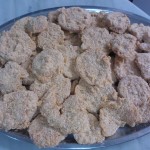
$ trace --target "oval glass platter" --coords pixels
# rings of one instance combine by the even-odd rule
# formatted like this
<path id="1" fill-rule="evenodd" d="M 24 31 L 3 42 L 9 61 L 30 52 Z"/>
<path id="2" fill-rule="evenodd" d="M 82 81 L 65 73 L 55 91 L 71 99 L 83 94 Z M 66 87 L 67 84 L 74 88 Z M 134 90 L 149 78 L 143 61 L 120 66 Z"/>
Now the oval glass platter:
<path id="1" fill-rule="evenodd" d="M 146 123 L 148 124 L 142 124 L 138 125 L 133 128 L 126 126 L 122 128 L 118 128 L 120 129 L 112 136 L 106 139 L 103 143 L 99 143 L 86 145 L 77 144 L 72 135 L 70 135 L 62 142 L 57 146 L 54 148 L 59 149 L 89 149 L 102 147 L 106 147 L 119 144 L 122 143 L 133 140 L 149 133 L 150 133 L 150 123 Z M 78 6 L 86 9 L 91 12 L 98 12 L 102 11 L 106 13 L 117 11 L 125 13 L 130 19 L 131 21 L 131 23 L 142 23 L 145 25 L 150 25 L 150 20 L 135 14 L 129 12 L 116 9 L 104 7 L 100 7 L 84 6 Z M 0 26 L 0 33 L 4 31 L 9 30 L 10 28 L 14 23 L 16 21 L 24 17 L 29 16 L 47 15 L 48 13 L 49 12 L 58 9 L 58 8 L 59 7 L 55 8 L 46 9 L 27 14 L 14 19 L 9 21 L 6 23 Z M 23 134 L 24 131 L 20 132 L 16 132 L 18 133 L 12 131 L 6 132 L 2 130 L 0 130 L 0 134 L 1 134 L 10 138 L 13 140 L 23 141 L 32 143 L 32 141 L 28 136 L 27 134 Z"/>

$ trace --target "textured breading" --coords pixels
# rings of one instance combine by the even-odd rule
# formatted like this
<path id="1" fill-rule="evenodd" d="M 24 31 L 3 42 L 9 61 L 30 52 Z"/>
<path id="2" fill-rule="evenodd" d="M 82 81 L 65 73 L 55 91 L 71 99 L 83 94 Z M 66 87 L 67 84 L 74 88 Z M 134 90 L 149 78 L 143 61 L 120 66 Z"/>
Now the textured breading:
<path id="1" fill-rule="evenodd" d="M 84 128 L 87 124 L 87 114 L 85 110 L 84 112 L 84 108 L 82 104 L 76 97 L 77 96 L 70 96 L 66 99 L 62 105 L 58 105 L 57 102 L 56 95 L 55 97 L 55 92 L 51 92 L 51 90 L 49 90 L 45 96 L 43 101 L 43 105 L 41 108 L 41 113 L 47 120 L 50 126 L 56 129 L 57 129 L 64 134 L 78 133 L 79 132 L 82 130 L 84 130 Z"/>
<path id="2" fill-rule="evenodd" d="M 57 102 L 56 94 L 54 93 L 58 92 L 53 88 L 51 91 L 51 87 L 47 92 L 42 99 L 43 103 L 40 110 L 41 114 L 46 118 L 50 126 L 56 129 L 60 129 L 61 132 L 63 128 L 64 131 L 65 125 L 65 120 L 62 116 L 61 111 L 60 111 L 62 107 L 62 105 L 58 105 Z M 65 134 L 67 133 L 62 132 Z"/>
<path id="3" fill-rule="evenodd" d="M 100 119 L 100 125 L 102 129 L 102 132 L 103 136 L 110 136 L 114 134 L 117 130 L 118 128 L 123 126 L 126 124 L 130 125 L 132 127 L 140 123 L 146 123 L 150 121 L 149 113 L 150 103 L 150 99 L 148 94 L 147 98 L 147 102 L 146 100 L 145 102 L 143 98 L 143 103 L 142 105 L 137 104 L 136 99 L 131 98 L 140 91 L 138 89 L 141 85 L 141 81 L 140 83 L 136 81 L 135 81 L 139 87 L 136 88 L 132 82 L 130 85 L 133 89 L 130 88 L 129 91 L 130 92 L 131 90 L 131 94 L 129 92 L 128 94 L 127 96 L 123 96 L 129 98 L 127 99 L 123 99 L 125 98 L 120 99 L 119 97 L 119 100 L 115 102 L 111 102 L 110 104 L 105 104 L 105 106 L 101 109 L 100 110 L 100 115 L 99 121 Z M 133 92 L 136 94 L 132 94 L 134 89 L 135 92 Z M 141 92 L 140 92 L 141 96 L 142 98 L 142 96 Z M 128 96 L 129 94 L 130 96 L 130 97 Z M 127 76 L 130 77 L 132 76 Z M 120 81 L 121 82 L 123 79 Z M 144 81 L 143 78 L 142 80 Z M 118 87 L 121 88 L 123 87 Z M 148 89 L 147 92 L 149 91 Z M 126 86 L 125 84 L 124 86 Z M 128 88 L 130 87 L 126 87 Z M 110 127 L 111 125 L 111 129 Z M 144 92 L 144 89 L 143 90 Z"/>
<path id="4" fill-rule="evenodd" d="M 150 43 L 150 27 L 147 27 L 147 33 L 146 31 L 143 37 L 143 41 L 146 43 Z"/>
<path id="5" fill-rule="evenodd" d="M 150 26 L 135 23 L 131 24 L 127 15 L 119 12 L 94 12 L 78 7 L 71 7 L 69 8 L 60 8 L 55 11 L 51 11 L 45 16 L 26 17 L 16 21 L 10 29 L 0 34 L 0 129 L 10 131 L 28 134 L 36 145 L 43 148 L 56 146 L 67 137 L 63 142 L 68 143 L 68 138 L 72 135 L 78 144 L 88 144 L 101 143 L 108 137 L 113 135 L 121 127 L 128 125 L 132 127 L 141 123 L 146 123 L 150 122 L 150 55 Z M 117 135 L 120 136 L 120 129 Z"/>
<path id="6" fill-rule="evenodd" d="M 75 91 L 75 95 L 76 95 L 78 99 L 80 99 L 81 102 L 84 103 L 85 108 L 90 112 L 93 113 L 97 113 L 104 102 L 107 101 L 112 100 L 112 101 L 116 99 L 117 97 L 117 93 L 111 84 L 106 85 L 102 85 L 100 88 L 95 86 L 92 86 L 88 84 L 82 80 L 80 80 L 79 84 L 76 86 Z"/>
<path id="7" fill-rule="evenodd" d="M 78 57 L 80 53 L 79 51 L 79 47 L 78 46 L 74 46 L 67 44 L 65 45 L 59 46 L 57 49 L 61 52 L 64 58 L 64 62 L 63 73 L 66 77 L 73 80 L 73 79 L 77 79 L 79 76 L 77 72 L 75 67 L 77 55 Z"/>
<path id="8" fill-rule="evenodd" d="M 69 79 L 64 77 L 62 76 L 64 75 L 57 75 L 56 77 L 50 78 L 52 79 L 47 82 L 48 83 L 43 83 L 43 84 L 36 80 L 34 82 L 30 87 L 30 90 L 35 92 L 38 96 L 40 100 L 49 89 L 53 90 L 50 92 L 55 92 L 55 95 L 57 99 L 57 103 L 60 104 L 64 101 L 64 99 L 68 97 L 70 94 L 71 87 L 71 83 Z"/>
<path id="9" fill-rule="evenodd" d="M 99 114 L 100 126 L 102 129 L 102 135 L 106 137 L 112 136 L 118 129 L 119 127 L 123 127 L 126 123 L 131 126 L 135 126 L 136 122 L 142 119 L 139 112 L 135 106 L 133 105 L 132 101 L 129 101 L 125 99 L 120 99 L 119 97 L 117 101 L 106 104 L 105 103 L 105 107 L 101 108 Z"/>
<path id="10" fill-rule="evenodd" d="M 33 91 L 38 95 L 39 99 L 41 99 L 47 91 L 51 84 L 51 79 L 49 82 L 45 83 L 41 83 L 41 82 L 37 80 L 36 79 L 32 85 L 31 83 L 30 90 Z"/>
<path id="11" fill-rule="evenodd" d="M 106 137 L 112 136 L 117 131 L 119 127 L 123 126 L 125 123 L 122 121 L 118 119 L 117 118 L 117 111 L 105 108 L 101 108 L 103 109 L 100 109 L 100 126 L 102 130 L 102 135 Z"/>
<path id="12" fill-rule="evenodd" d="M 24 129 L 28 127 L 30 123 L 30 121 L 35 113 L 37 109 L 38 99 L 37 95 L 33 92 L 32 91 L 28 91 L 22 90 L 24 91 L 11 92 L 13 93 L 5 94 L 4 96 L 4 100 L 3 98 L 4 104 L 4 114 L 3 123 L 3 127 L 5 130 L 16 129 Z"/>
<path id="13" fill-rule="evenodd" d="M 12 29 L 16 29 L 19 30 L 17 29 L 24 31 L 26 31 L 26 26 L 28 22 L 28 21 L 32 20 L 33 17 L 28 17 L 30 16 L 22 18 L 18 20 L 17 20 L 11 28 Z"/>
<path id="14" fill-rule="evenodd" d="M 88 84 L 92 85 L 96 85 L 100 86 L 105 84 L 103 83 L 111 83 L 112 81 L 111 72 L 110 61 L 110 57 L 107 57 L 102 51 L 96 50 L 90 50 L 92 49 L 88 50 L 79 55 L 76 60 L 76 69 L 82 79 L 86 81 Z"/>
<path id="15" fill-rule="evenodd" d="M 120 96 L 127 99 L 128 100 L 133 102 L 136 107 L 146 108 L 145 107 L 145 106 L 150 97 L 150 87 L 149 87 L 147 82 L 143 79 L 142 78 L 137 76 L 130 75 L 128 76 L 127 76 L 120 80 L 119 84 L 118 85 L 118 92 Z"/>
<path id="16" fill-rule="evenodd" d="M 144 79 L 149 80 L 150 80 L 150 53 L 138 53 L 136 57 L 136 62 L 144 78 Z"/>
<path id="17" fill-rule="evenodd" d="M 96 12 L 90 12 L 92 21 L 91 24 L 91 26 L 97 27 L 99 23 L 98 13 Z"/>
<path id="18" fill-rule="evenodd" d="M 74 137 L 77 142 L 81 144 L 92 144 L 104 141 L 105 137 L 101 134 L 101 128 L 100 128 L 98 119 L 93 115 L 92 114 L 88 114 L 88 122 L 87 129 L 84 131 L 82 131 L 76 134 L 74 134 Z"/>
<path id="19" fill-rule="evenodd" d="M 3 95 L 4 94 L 0 93 L 0 101 L 3 101 Z"/>
<path id="20" fill-rule="evenodd" d="M 142 23 L 138 24 L 136 23 L 134 23 L 131 25 L 130 26 L 128 29 L 128 31 L 132 34 L 140 41 L 144 40 L 143 39 L 144 34 L 146 33 L 149 27 L 148 26 L 144 26 Z"/>
<path id="21" fill-rule="evenodd" d="M 40 33 L 45 30 L 47 29 L 48 25 L 47 17 L 45 16 L 36 16 L 38 17 L 33 17 L 30 21 L 29 19 L 26 25 L 26 31 L 30 33 Z"/>
<path id="22" fill-rule="evenodd" d="M 112 39 L 111 43 L 111 47 L 114 53 L 115 53 L 120 57 L 125 58 L 129 58 L 133 59 L 135 57 L 136 51 L 135 52 L 136 46 L 136 37 L 135 37 L 130 34 L 124 33 L 126 34 L 119 34 L 113 39 Z"/>
<path id="23" fill-rule="evenodd" d="M 61 141 L 65 139 L 65 135 L 62 134 L 56 130 L 55 130 L 49 126 L 45 118 L 40 115 L 39 115 L 31 122 L 31 126 L 30 124 L 28 131 L 30 136 L 34 142 L 34 143 L 40 147 L 46 148 L 47 147 L 52 147 L 58 145 Z"/>
<path id="24" fill-rule="evenodd" d="M 127 76 L 128 75 L 132 75 L 141 76 L 141 73 L 138 67 L 135 62 L 135 59 L 132 60 L 128 59 L 121 58 L 117 56 L 115 58 L 114 69 L 113 67 L 116 76 L 119 80 L 120 79 Z"/>
<path id="25" fill-rule="evenodd" d="M 150 108 L 150 99 L 149 97 L 148 104 L 147 102 L 146 107 L 143 113 L 142 114 L 142 118 L 141 122 L 138 123 L 146 123 L 150 122 L 150 110 L 149 112 Z"/>
<path id="26" fill-rule="evenodd" d="M 27 71 L 31 77 L 32 75 L 31 76 L 32 72 L 32 64 L 33 60 L 36 56 L 38 54 L 37 50 L 33 52 L 29 59 L 29 60 L 26 61 L 20 64 L 22 68 L 23 67 L 26 71 L 27 69 Z"/>
<path id="27" fill-rule="evenodd" d="M 138 48 L 144 51 L 149 52 L 150 52 L 150 26 L 146 31 L 143 36 L 143 43 L 138 42 L 140 43 L 138 43 Z"/>
<path id="28" fill-rule="evenodd" d="M 4 59 L 5 61 L 6 62 L 11 60 L 16 62 L 20 64 L 28 60 L 29 62 L 30 57 L 35 49 L 36 49 L 36 45 L 35 44 L 28 35 L 28 34 L 21 30 L 16 29 L 4 32 L 0 38 L 0 57 Z"/>
<path id="29" fill-rule="evenodd" d="M 39 80 L 44 83 L 45 82 L 47 82 L 52 77 L 56 75 L 61 73 L 63 70 L 64 62 L 64 58 L 62 54 L 62 53 L 57 50 L 53 49 L 48 49 L 43 51 L 37 55 L 36 56 L 33 60 L 32 67 L 32 72 L 37 78 Z"/>
<path id="30" fill-rule="evenodd" d="M 1 98 L 0 100 L 0 130 L 2 127 L 4 115 L 4 107 L 3 109 L 4 105 L 3 103 L 5 102 L 1 101 Z"/>
<path id="31" fill-rule="evenodd" d="M 57 11 L 52 11 L 48 13 L 48 21 L 53 23 L 57 23 L 59 14 L 60 14 L 60 12 L 56 10 Z"/>
<path id="32" fill-rule="evenodd" d="M 140 77 L 129 75 L 120 80 L 119 84 L 118 85 L 118 92 L 121 97 L 125 98 L 123 102 L 122 103 L 122 108 L 124 107 L 125 109 L 119 113 L 121 116 L 118 116 L 129 125 L 133 127 L 134 126 L 137 124 L 142 123 L 146 123 L 150 121 L 150 117 L 146 115 L 150 114 L 149 113 L 150 101 L 150 88 L 148 84 L 145 80 Z M 123 116 L 121 115 L 122 113 L 123 115 Z"/>
<path id="33" fill-rule="evenodd" d="M 69 96 L 65 101 L 63 104 L 63 106 L 61 110 L 62 112 L 62 118 L 64 118 L 65 122 L 65 126 L 64 130 L 62 127 L 62 132 L 70 134 L 73 133 L 79 133 L 81 131 L 85 132 L 84 131 L 86 127 L 88 122 L 88 118 L 87 113 L 84 108 L 83 103 L 78 99 L 77 98 L 74 94 L 73 96 Z"/>
<path id="34" fill-rule="evenodd" d="M 128 17 L 124 14 L 120 12 L 110 12 L 112 13 L 108 13 L 104 19 L 105 21 L 105 25 L 111 30 L 117 33 L 120 33 L 121 34 L 125 32 L 130 24 L 130 21 Z"/>
<path id="35" fill-rule="evenodd" d="M 115 70 L 114 71 L 115 64 L 115 60 L 116 56 L 111 56 L 111 61 L 110 59 L 111 67 L 111 73 L 113 84 L 114 84 L 118 81 Z"/>
<path id="36" fill-rule="evenodd" d="M 61 12 L 58 17 L 58 22 L 59 24 L 62 28 L 71 32 L 77 32 L 81 31 L 85 28 L 91 24 L 92 20 L 90 13 L 84 9 L 77 7 L 71 7 L 73 8 L 63 9 Z"/>
<path id="37" fill-rule="evenodd" d="M 4 68 L 0 68 L 0 92 L 3 94 L 9 93 L 15 91 L 24 89 L 26 88 L 22 86 L 22 79 L 28 77 L 28 74 L 26 70 L 24 69 L 19 65 L 15 62 L 9 61 L 10 62 L 6 63 Z"/>
<path id="38" fill-rule="evenodd" d="M 82 38 L 81 36 L 82 43 L 81 47 L 83 50 L 92 49 L 90 50 L 97 49 L 101 51 L 104 51 L 105 53 L 109 53 L 110 51 L 108 47 L 109 47 L 109 43 L 111 39 L 111 35 L 109 34 L 108 30 L 104 28 L 94 27 L 90 27 L 86 29 L 82 32 Z"/>
<path id="39" fill-rule="evenodd" d="M 53 23 L 57 23 L 58 21 L 58 17 L 62 10 L 66 9 L 65 8 L 61 8 L 59 9 L 58 9 L 54 11 L 50 11 L 48 14 L 48 21 Z"/>
<path id="40" fill-rule="evenodd" d="M 90 12 L 92 19 L 92 21 L 91 26 L 98 27 L 102 27 L 102 28 L 106 27 L 104 21 L 105 16 L 106 18 L 106 13 L 102 11 L 98 13 L 96 12 Z"/>
<path id="41" fill-rule="evenodd" d="M 120 35 L 118 33 L 114 32 L 111 31 L 110 33 L 112 37 L 113 40 L 117 35 Z"/>
<path id="42" fill-rule="evenodd" d="M 59 44 L 63 44 L 64 42 L 64 32 L 59 25 L 53 23 L 49 23 L 48 26 L 47 30 L 46 30 L 39 34 L 38 38 L 37 42 L 38 40 L 38 47 L 45 49 L 51 48 L 49 49 L 53 48 Z"/>
<path id="43" fill-rule="evenodd" d="M 34 82 L 35 78 L 35 77 L 32 72 L 32 63 L 34 58 L 36 57 L 37 53 L 36 51 L 35 54 L 34 52 L 30 58 L 30 60 L 23 63 L 21 65 L 26 71 L 27 69 L 27 71 L 29 75 L 29 76 L 23 79 L 22 81 L 23 85 L 25 85 L 29 86 Z"/>
<path id="44" fill-rule="evenodd" d="M 143 52 L 147 52 L 150 53 L 150 43 L 139 43 L 137 44 L 139 49 L 145 51 Z"/>
<path id="45" fill-rule="evenodd" d="M 35 56 L 31 56 L 30 59 L 31 60 L 28 60 L 20 64 L 23 68 L 27 70 L 29 73 L 32 72 L 32 67 L 31 69 L 33 59 L 34 59 L 37 54 L 37 53 L 33 55 Z"/>
<path id="46" fill-rule="evenodd" d="M 142 50 L 146 52 L 150 52 L 150 27 L 148 26 L 146 27 L 144 28 L 146 28 L 144 33 L 143 36 L 143 40 L 142 38 L 143 42 L 142 40 L 143 43 L 138 42 L 140 43 L 138 43 L 138 47 L 141 51 Z"/>

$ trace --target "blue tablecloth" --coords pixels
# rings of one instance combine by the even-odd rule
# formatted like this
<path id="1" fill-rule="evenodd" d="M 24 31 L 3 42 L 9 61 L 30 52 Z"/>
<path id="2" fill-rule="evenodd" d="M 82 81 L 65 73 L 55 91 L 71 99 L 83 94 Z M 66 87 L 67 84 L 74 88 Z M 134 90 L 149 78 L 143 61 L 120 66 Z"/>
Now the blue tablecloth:
<path id="1" fill-rule="evenodd" d="M 150 19 L 150 16 L 149 16 L 137 7 L 131 3 L 127 0 L 0 0 L 0 25 L 9 20 L 24 14 L 38 10 L 43 9 L 54 7 L 64 6 L 71 5 L 83 5 L 100 6 L 109 7 L 126 10 L 145 17 Z M 150 134 L 149 134 L 137 139 L 129 142 L 106 148 L 100 148 L 103 150 L 128 150 L 126 149 L 133 150 L 131 149 L 138 150 L 150 150 L 150 144 L 149 140 L 150 138 Z M 28 143 L 16 141 L 7 137 L 0 135 L 0 150 L 38 150 L 38 149 L 35 145 Z"/>

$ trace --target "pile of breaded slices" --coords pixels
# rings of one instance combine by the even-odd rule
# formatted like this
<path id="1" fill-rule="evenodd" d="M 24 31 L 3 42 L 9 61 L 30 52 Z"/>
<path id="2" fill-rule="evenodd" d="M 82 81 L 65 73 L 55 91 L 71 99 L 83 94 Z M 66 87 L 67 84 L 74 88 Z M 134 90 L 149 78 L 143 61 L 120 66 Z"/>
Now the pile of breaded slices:
<path id="1" fill-rule="evenodd" d="M 135 23 L 131 24 L 129 19 L 125 14 L 118 12 L 107 13 L 102 12 L 98 13 L 92 12 L 76 7 L 70 8 L 62 8 L 52 12 L 49 12 L 48 16 L 26 17 L 16 21 L 9 31 L 4 31 L 0 38 L 0 128 L 8 131 L 14 129 L 19 131 L 23 129 L 27 130 L 32 140 L 40 147 L 48 147 L 57 145 L 66 138 L 68 134 L 72 134 L 77 142 L 81 144 L 91 144 L 105 141 L 106 137 L 112 136 L 116 132 L 118 128 L 127 124 L 132 127 L 141 123 L 146 123 L 150 121 L 150 89 L 149 85 L 150 79 L 150 27 Z"/>

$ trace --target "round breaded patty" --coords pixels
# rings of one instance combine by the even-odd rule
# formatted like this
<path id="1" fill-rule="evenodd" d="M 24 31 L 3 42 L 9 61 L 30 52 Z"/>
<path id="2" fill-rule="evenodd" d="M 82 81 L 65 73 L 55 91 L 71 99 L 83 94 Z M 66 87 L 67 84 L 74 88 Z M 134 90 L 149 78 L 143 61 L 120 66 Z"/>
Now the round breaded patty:
<path id="1" fill-rule="evenodd" d="M 60 46 L 57 48 L 62 54 L 64 58 L 64 62 L 63 73 L 66 77 L 72 80 L 77 79 L 79 76 L 77 71 L 76 70 L 75 66 L 76 62 L 76 58 L 80 55 L 79 48 L 78 46 L 74 46 L 67 44 L 66 45 Z"/>
<path id="2" fill-rule="evenodd" d="M 132 60 L 128 59 L 121 58 L 117 56 L 115 58 L 114 68 L 113 69 L 117 78 L 120 79 L 127 76 L 128 75 L 132 75 L 141 76 L 141 73 L 138 67 L 135 62 L 135 59 Z"/>
<path id="3" fill-rule="evenodd" d="M 125 32 L 130 24 L 130 21 L 128 17 L 124 14 L 120 12 L 110 12 L 112 13 L 108 13 L 106 17 L 104 18 L 105 22 L 105 25 L 111 30 L 117 33 L 120 33 L 121 34 Z"/>
<path id="4" fill-rule="evenodd" d="M 35 113 L 37 109 L 38 101 L 38 97 L 35 93 L 31 91 L 27 91 L 23 90 L 24 91 L 20 91 L 9 93 L 10 94 L 5 94 L 3 99 L 4 103 L 4 112 L 3 127 L 5 130 L 16 129 L 24 129 L 28 127 L 30 123 L 30 121 Z"/>
<path id="5" fill-rule="evenodd" d="M 82 36 L 81 38 L 82 44 L 81 46 L 83 50 L 92 49 L 92 50 L 97 49 L 104 52 L 108 54 L 110 51 L 108 47 L 110 43 L 111 37 L 112 37 L 109 33 L 107 29 L 103 28 L 95 27 L 90 27 L 86 29 L 82 32 Z"/>
<path id="6" fill-rule="evenodd" d="M 60 29 L 62 28 L 58 25 L 54 23 L 48 23 L 48 27 L 47 30 L 46 30 L 39 34 L 37 39 L 38 47 L 42 48 L 43 49 L 54 48 L 59 44 L 63 44 L 64 42 L 64 31 Z"/>
<path id="7" fill-rule="evenodd" d="M 8 31 L 4 32 L 0 38 L 0 56 L 5 62 L 10 61 L 14 61 L 20 64 L 23 63 L 28 60 L 29 61 L 31 54 L 32 56 L 33 51 L 35 51 L 36 47 L 35 43 L 34 43 L 28 35 L 27 33 L 26 33 L 22 30 L 13 29 L 13 30 Z"/>
<path id="8" fill-rule="evenodd" d="M 117 99 L 117 93 L 115 89 L 113 88 L 112 84 L 102 85 L 101 87 L 93 86 L 92 86 L 88 84 L 83 80 L 80 80 L 79 84 L 76 86 L 75 90 L 75 94 L 80 101 L 84 103 L 84 107 L 89 111 L 87 112 L 96 113 L 94 114 L 98 113 L 100 108 L 105 101 L 112 101 L 116 99 Z"/>
<path id="9" fill-rule="evenodd" d="M 128 29 L 129 32 L 133 35 L 140 41 L 144 40 L 143 39 L 144 34 L 147 32 L 147 26 L 143 26 L 145 25 L 141 23 L 140 24 L 134 23 L 130 25 Z"/>
<path id="10" fill-rule="evenodd" d="M 140 121 L 141 121 L 141 113 L 136 107 L 133 103 L 132 101 L 125 99 L 118 98 L 117 101 L 111 102 L 107 102 L 109 103 L 105 104 L 105 107 L 101 108 L 99 114 L 100 126 L 102 130 L 102 135 L 106 137 L 112 136 L 119 128 L 119 127 L 123 127 L 126 123 L 127 124 L 133 127 L 134 126 Z"/>
<path id="11" fill-rule="evenodd" d="M 140 70 L 142 75 L 143 75 L 144 79 L 149 80 L 150 80 L 150 53 L 140 53 L 138 54 L 137 54 L 136 58 L 136 62 Z"/>
<path id="12" fill-rule="evenodd" d="M 88 114 L 88 122 L 87 129 L 84 131 L 82 131 L 76 134 L 74 134 L 74 137 L 77 142 L 81 144 L 91 144 L 100 142 L 104 141 L 105 137 L 102 135 L 101 130 L 98 119 L 93 115 L 92 114 Z"/>
<path id="13" fill-rule="evenodd" d="M 41 113 L 47 120 L 50 126 L 56 129 L 65 134 L 68 134 L 77 133 L 84 129 L 84 128 L 87 124 L 87 114 L 81 102 L 77 99 L 75 95 L 69 96 L 63 103 L 58 105 L 57 103 L 57 99 L 54 92 L 53 91 L 52 93 L 50 89 L 46 94 L 43 99 L 43 104 L 41 108 Z"/>
<path id="14" fill-rule="evenodd" d="M 28 21 L 26 25 L 26 31 L 30 33 L 39 33 L 47 29 L 48 25 L 47 17 L 45 16 L 38 16 L 36 17 L 35 17 Z"/>
<path id="15" fill-rule="evenodd" d="M 45 118 L 40 115 L 39 115 L 31 122 L 31 126 L 30 124 L 28 131 L 30 136 L 34 142 L 36 144 L 40 147 L 43 147 L 44 148 L 52 146 L 52 147 L 58 145 L 61 141 L 65 139 L 65 136 L 56 130 L 55 130 L 49 126 Z"/>
<path id="16" fill-rule="evenodd" d="M 64 100 L 66 98 L 70 95 L 71 85 L 70 79 L 66 78 L 62 75 L 57 75 L 47 82 L 46 83 L 42 83 L 36 80 L 34 82 L 30 87 L 30 90 L 35 92 L 38 96 L 40 100 L 48 90 L 51 89 L 53 93 L 54 91 L 55 93 L 55 95 L 57 99 L 57 104 L 61 104 Z"/>
<path id="17" fill-rule="evenodd" d="M 63 71 L 64 62 L 64 58 L 62 54 L 58 50 L 52 49 L 48 49 L 43 51 L 37 55 L 36 56 L 33 60 L 32 67 L 32 72 L 37 78 L 39 80 L 44 83 L 45 82 L 46 82 L 52 77 L 55 75 L 59 74 L 61 74 L 59 73 Z"/>
<path id="18" fill-rule="evenodd" d="M 114 39 L 112 39 L 111 44 L 112 51 L 117 55 L 122 58 L 132 59 L 135 58 L 136 50 L 135 52 L 136 48 L 136 37 L 135 37 L 130 34 L 124 33 L 126 34 L 118 34 L 117 37 L 116 35 Z"/>
<path id="19" fill-rule="evenodd" d="M 22 86 L 22 79 L 28 77 L 28 75 L 27 71 L 15 62 L 11 61 L 7 62 L 9 63 L 6 63 L 4 68 L 0 68 L 0 93 L 4 94 L 16 91 L 25 89 L 26 88 Z"/>
<path id="20" fill-rule="evenodd" d="M 145 105 L 149 99 L 150 97 L 150 87 L 149 87 L 147 82 L 143 79 L 142 78 L 137 76 L 130 75 L 128 76 L 127 76 L 120 80 L 120 81 L 118 85 L 118 92 L 120 95 L 121 96 L 131 101 L 135 104 L 135 106 L 141 107 Z"/>
<path id="21" fill-rule="evenodd" d="M 33 17 L 28 17 L 30 16 L 26 17 L 20 19 L 14 23 L 14 25 L 10 28 L 13 29 L 18 29 L 16 30 L 21 29 L 22 31 L 26 31 L 26 26 L 28 22 L 29 21 L 33 19 Z"/>
<path id="22" fill-rule="evenodd" d="M 91 16 L 88 11 L 85 10 L 81 8 L 77 7 L 71 7 L 73 8 L 63 9 L 62 11 L 58 17 L 58 22 L 59 24 L 62 28 L 71 32 L 77 32 L 81 31 L 85 28 L 90 25 L 92 20 Z"/>
<path id="23" fill-rule="evenodd" d="M 101 84 L 106 83 L 106 84 L 112 82 L 111 72 L 110 61 L 110 57 L 108 57 L 102 52 L 98 50 L 91 50 L 91 49 L 84 52 L 80 55 L 77 57 L 76 62 L 76 69 L 82 79 L 86 81 L 88 84 L 92 85 L 96 85 L 101 86 Z"/>

